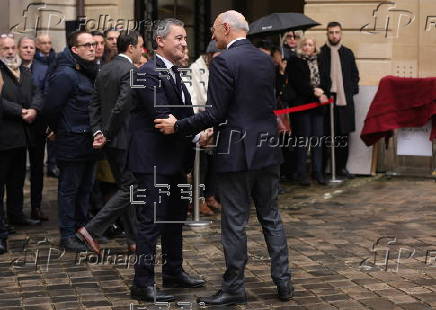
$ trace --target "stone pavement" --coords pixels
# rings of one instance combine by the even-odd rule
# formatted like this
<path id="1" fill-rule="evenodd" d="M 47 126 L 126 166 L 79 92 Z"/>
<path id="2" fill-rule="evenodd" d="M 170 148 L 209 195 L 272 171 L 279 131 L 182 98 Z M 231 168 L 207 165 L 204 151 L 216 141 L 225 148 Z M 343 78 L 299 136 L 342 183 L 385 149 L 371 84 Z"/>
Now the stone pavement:
<path id="1" fill-rule="evenodd" d="M 436 200 L 434 180 L 389 178 L 378 177 L 365 178 L 361 177 L 338 186 L 302 188 L 284 184 L 287 193 L 280 196 L 281 215 L 287 231 L 294 285 L 296 289 L 295 297 L 287 303 L 279 302 L 276 298 L 275 288 L 270 278 L 269 262 L 261 230 L 256 220 L 254 210 L 247 228 L 249 253 L 250 258 L 246 270 L 246 285 L 249 301 L 247 305 L 233 308 L 254 310 L 269 309 L 286 310 L 369 309 L 392 309 L 415 310 L 436 309 Z M 47 184 L 44 194 L 45 208 L 50 212 L 50 221 L 38 227 L 20 229 L 8 239 L 10 253 L 0 256 L 0 309 L 118 309 L 201 309 L 195 302 L 196 296 L 204 296 L 215 292 L 220 287 L 220 280 L 225 267 L 220 239 L 219 217 L 212 218 L 213 224 L 206 228 L 185 229 L 184 237 L 185 270 L 203 277 L 207 280 L 207 287 L 193 290 L 183 289 L 171 290 L 184 304 L 157 305 L 142 304 L 130 299 L 128 290 L 133 274 L 133 269 L 125 250 L 124 238 L 115 239 L 104 245 L 106 256 L 101 257 L 88 253 L 62 253 L 58 248 L 58 234 L 56 224 L 56 180 L 46 178 Z M 26 205 L 28 205 L 28 183 L 26 189 Z M 161 283 L 158 275 L 157 284 Z"/>

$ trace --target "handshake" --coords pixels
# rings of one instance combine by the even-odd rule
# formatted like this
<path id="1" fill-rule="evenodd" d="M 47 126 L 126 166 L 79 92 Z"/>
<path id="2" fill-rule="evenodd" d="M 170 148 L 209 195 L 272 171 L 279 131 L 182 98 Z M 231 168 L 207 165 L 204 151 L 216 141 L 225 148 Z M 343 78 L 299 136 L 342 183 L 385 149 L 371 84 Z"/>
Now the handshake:
<path id="1" fill-rule="evenodd" d="M 22 109 L 21 114 L 22 120 L 30 124 L 31 123 L 34 121 L 37 115 L 37 111 L 35 109 L 31 108 L 32 109 Z"/>

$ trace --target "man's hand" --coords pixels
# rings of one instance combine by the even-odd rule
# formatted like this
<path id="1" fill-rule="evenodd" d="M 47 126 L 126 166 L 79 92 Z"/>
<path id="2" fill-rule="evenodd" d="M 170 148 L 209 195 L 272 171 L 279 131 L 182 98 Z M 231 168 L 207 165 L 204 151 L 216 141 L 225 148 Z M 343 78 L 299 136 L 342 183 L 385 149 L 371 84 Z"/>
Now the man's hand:
<path id="1" fill-rule="evenodd" d="M 177 120 L 171 113 L 167 119 L 156 119 L 154 120 L 155 126 L 155 128 L 160 129 L 161 132 L 168 135 L 168 134 L 172 134 L 175 132 L 174 127 L 175 124 Z"/>
<path id="2" fill-rule="evenodd" d="M 32 109 L 22 109 L 22 119 L 28 123 L 30 123 L 29 124 L 33 122 L 37 115 L 37 111 L 36 110 L 31 108 Z"/>
<path id="3" fill-rule="evenodd" d="M 320 96 L 319 101 L 322 103 L 328 102 L 329 100 L 327 96 L 323 94 L 323 95 Z"/>
<path id="4" fill-rule="evenodd" d="M 106 139 L 102 133 L 99 133 L 95 136 L 94 137 L 93 144 L 93 148 L 96 149 L 102 149 L 106 142 Z"/>
<path id="5" fill-rule="evenodd" d="M 200 133 L 200 139 L 199 143 L 201 147 L 205 147 L 211 144 L 213 136 L 213 128 L 208 128 Z"/>
<path id="6" fill-rule="evenodd" d="M 56 137 L 54 132 L 52 131 L 50 131 L 47 136 L 47 139 L 50 141 L 55 141 Z"/>
<path id="7" fill-rule="evenodd" d="M 317 97 L 321 97 L 324 93 L 324 91 L 320 88 L 315 88 L 314 91 L 314 95 Z"/>

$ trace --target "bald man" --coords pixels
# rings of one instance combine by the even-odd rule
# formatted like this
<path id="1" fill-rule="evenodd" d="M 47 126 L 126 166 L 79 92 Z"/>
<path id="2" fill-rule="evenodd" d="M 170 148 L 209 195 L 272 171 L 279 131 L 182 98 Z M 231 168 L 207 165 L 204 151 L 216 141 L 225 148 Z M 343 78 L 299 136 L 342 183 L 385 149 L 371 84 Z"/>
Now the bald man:
<path id="1" fill-rule="evenodd" d="M 40 88 L 42 95 L 45 91 L 45 84 L 48 68 L 55 62 L 56 58 L 56 54 L 52 46 L 52 42 L 50 36 L 47 34 L 41 34 L 37 36 L 35 41 L 36 51 L 33 64 L 32 74 L 34 80 Z M 55 154 L 54 141 L 47 140 L 47 176 L 52 177 L 58 177 L 59 173 L 59 170 L 56 164 L 56 158 Z M 44 220 L 48 218 L 42 213 L 39 215 L 42 220 Z"/>
<path id="2" fill-rule="evenodd" d="M 223 277 L 222 288 L 215 295 L 197 299 L 207 305 L 230 305 L 247 303 L 244 282 L 244 272 L 247 259 L 247 240 L 245 229 L 249 216 L 251 199 L 256 207 L 257 216 L 262 227 L 271 261 L 271 277 L 277 286 L 279 299 L 285 302 L 291 298 L 293 289 L 290 283 L 290 273 L 288 263 L 288 251 L 286 237 L 277 206 L 280 163 L 282 162 L 281 151 L 277 144 L 272 145 L 267 141 L 277 141 L 277 122 L 273 111 L 276 106 L 274 91 L 275 71 L 271 57 L 255 48 L 246 37 L 248 25 L 243 15 L 233 10 L 220 14 L 215 21 L 211 31 L 219 49 L 228 49 L 213 59 L 210 66 L 208 96 L 208 103 L 212 107 L 191 117 L 178 120 L 171 114 L 169 118 L 155 120 L 156 127 L 166 134 L 176 133 L 180 135 L 196 133 L 207 128 L 215 127 L 218 138 L 215 157 L 217 185 L 217 193 L 222 205 L 222 240 L 227 269 Z"/>

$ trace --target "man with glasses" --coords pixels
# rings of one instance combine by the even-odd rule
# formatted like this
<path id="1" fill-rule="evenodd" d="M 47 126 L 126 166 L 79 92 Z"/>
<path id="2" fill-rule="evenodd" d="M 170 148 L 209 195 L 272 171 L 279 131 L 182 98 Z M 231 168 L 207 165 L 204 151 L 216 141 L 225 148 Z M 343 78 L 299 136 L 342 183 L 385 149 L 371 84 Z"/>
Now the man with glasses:
<path id="1" fill-rule="evenodd" d="M 97 214 L 85 227 L 81 227 L 77 232 L 78 237 L 83 239 L 94 252 L 99 253 L 101 249 L 93 237 L 101 237 L 108 227 L 121 217 L 122 222 L 128 238 L 128 250 L 134 253 L 136 249 L 136 216 L 135 207 L 131 206 L 130 195 L 130 186 L 137 184 L 132 172 L 126 167 L 128 142 L 128 131 L 130 116 L 130 111 L 132 107 L 132 89 L 130 83 L 130 74 L 137 71 L 133 63 L 139 61 L 142 54 L 144 41 L 140 34 L 135 31 L 123 31 L 118 38 L 117 46 L 120 53 L 109 63 L 103 66 L 97 77 L 95 85 L 96 90 L 89 108 L 90 119 L 94 140 L 93 145 L 97 150 L 104 146 L 104 151 L 117 185 L 118 190 Z"/>
<path id="2" fill-rule="evenodd" d="M 86 251 L 87 247 L 75 237 L 75 233 L 77 228 L 85 225 L 89 221 L 87 216 L 90 203 L 90 196 L 94 180 L 94 170 L 96 154 L 92 146 L 92 132 L 89 121 L 88 107 L 92 100 L 93 86 L 97 73 L 97 66 L 95 62 L 95 51 L 96 43 L 89 32 L 77 31 L 71 34 L 68 40 L 68 46 L 57 58 L 55 71 L 48 77 L 47 99 L 44 112 L 49 122 L 49 126 L 53 129 L 56 135 L 55 145 L 58 165 L 60 170 L 58 189 L 58 201 L 60 230 L 61 238 L 60 245 L 69 251 Z"/>
<path id="3" fill-rule="evenodd" d="M 23 67 L 21 58 L 17 55 L 17 48 L 12 35 L 3 33 L 0 37 L 0 81 L 3 85 L 1 93 L 3 112 L 3 117 L 0 127 L 0 184 L 1 190 L 6 184 L 7 200 L 7 215 L 9 224 L 14 225 L 30 225 L 39 224 L 39 221 L 34 221 L 24 216 L 23 211 L 23 190 L 26 168 L 26 148 L 34 146 L 35 142 L 31 133 L 31 124 L 35 119 L 39 112 L 41 104 L 41 99 L 38 87 L 33 83 L 30 71 Z"/>

